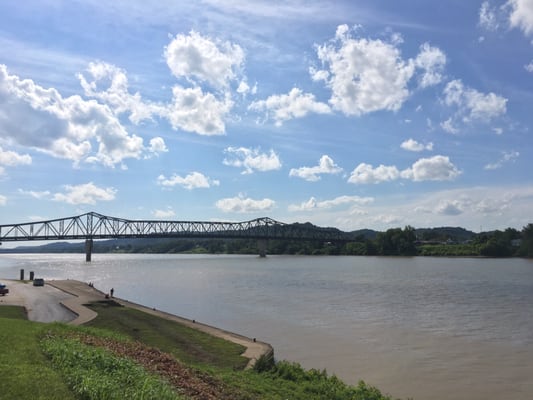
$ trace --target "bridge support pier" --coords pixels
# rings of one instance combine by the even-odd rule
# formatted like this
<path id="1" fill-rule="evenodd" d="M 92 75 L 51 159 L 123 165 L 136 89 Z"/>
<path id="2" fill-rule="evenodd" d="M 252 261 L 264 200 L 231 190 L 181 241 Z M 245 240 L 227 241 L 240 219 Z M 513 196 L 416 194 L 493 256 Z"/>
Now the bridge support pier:
<path id="1" fill-rule="evenodd" d="M 266 257 L 267 247 L 267 243 L 268 243 L 267 239 L 258 239 L 258 244 L 259 256 L 262 258 Z"/>
<path id="2" fill-rule="evenodd" d="M 85 250 L 86 258 L 86 262 L 91 262 L 92 253 L 93 245 L 93 239 L 86 239 L 85 244 Z"/>

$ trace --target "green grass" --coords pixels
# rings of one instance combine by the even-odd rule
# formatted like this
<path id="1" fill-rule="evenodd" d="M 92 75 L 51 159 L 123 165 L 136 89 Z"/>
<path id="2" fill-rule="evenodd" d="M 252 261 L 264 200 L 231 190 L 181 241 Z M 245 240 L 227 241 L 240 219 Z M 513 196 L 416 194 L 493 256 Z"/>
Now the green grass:
<path id="1" fill-rule="evenodd" d="M 366 384 L 362 381 L 356 386 L 348 385 L 333 375 L 328 375 L 326 371 L 310 370 L 305 370 L 298 364 L 280 360 L 271 370 L 259 373 L 254 371 L 235 372 L 229 371 L 220 371 L 218 375 L 227 385 L 236 388 L 240 391 L 247 394 L 249 399 L 274 400 L 290 399 L 295 400 L 393 400 L 390 396 L 384 395 L 376 388 Z"/>
<path id="2" fill-rule="evenodd" d="M 248 359 L 241 356 L 245 349 L 244 347 L 190 328 L 178 323 L 157 317 L 141 311 L 127 307 L 123 307 L 112 301 L 108 302 L 104 301 L 90 304 L 90 308 L 97 312 L 99 316 L 85 325 L 89 326 L 107 329 L 119 332 L 150 346 L 172 354 L 185 363 L 197 365 L 207 365 L 221 368 L 242 369 L 246 366 Z"/>
<path id="3" fill-rule="evenodd" d="M 52 367 L 51 363 L 42 353 L 39 346 L 39 337 L 43 324 L 22 320 L 18 314 L 17 319 L 7 318 L 0 318 L 0 398 L 5 399 L 67 400 L 78 398 L 70 390 L 60 373 Z M 13 312 L 5 310 L 3 305 L 0 309 L 2 315 Z"/>
<path id="4" fill-rule="evenodd" d="M 170 386 L 157 377 L 146 372 L 143 367 L 126 358 L 118 357 L 99 347 L 84 345 L 78 340 L 65 338 L 58 336 L 47 336 L 41 343 L 44 353 L 49 357 L 56 368 L 62 373 L 67 383 L 80 398 L 90 400 L 116 400 L 129 399 L 134 400 L 138 399 L 149 400 L 174 400 L 183 399 Z"/>
<path id="5" fill-rule="evenodd" d="M 25 320 L 27 319 L 27 315 L 25 310 L 24 307 L 19 306 L 3 305 L 1 306 L 0 307 L 0 318 L 21 319 Z"/>

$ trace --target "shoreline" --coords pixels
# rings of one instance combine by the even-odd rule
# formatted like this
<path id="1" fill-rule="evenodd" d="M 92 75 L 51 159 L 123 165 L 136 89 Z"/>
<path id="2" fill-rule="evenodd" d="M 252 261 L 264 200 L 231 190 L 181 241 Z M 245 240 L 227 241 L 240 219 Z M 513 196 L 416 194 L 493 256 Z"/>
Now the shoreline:
<path id="1" fill-rule="evenodd" d="M 240 355 L 249 359 L 245 369 L 251 369 L 261 357 L 273 358 L 274 354 L 274 349 L 270 344 L 232 332 L 228 331 L 193 320 L 187 319 L 167 312 L 132 302 L 128 300 L 115 297 L 112 297 L 113 300 L 126 307 L 130 307 L 149 314 L 187 326 L 187 327 L 201 331 L 210 335 L 243 346 L 246 350 Z M 77 317 L 67 323 L 73 325 L 81 325 L 88 322 L 97 317 L 98 313 L 84 306 L 85 304 L 106 299 L 106 294 L 100 290 L 81 281 L 68 279 L 70 280 L 52 280 L 46 281 L 46 284 L 72 296 L 71 298 L 62 300 L 59 304 L 74 313 Z M 23 299 L 17 297 L 9 300 L 9 295 L 2 297 L 2 304 L 24 305 Z M 4 280 L 13 282 L 12 278 Z"/>

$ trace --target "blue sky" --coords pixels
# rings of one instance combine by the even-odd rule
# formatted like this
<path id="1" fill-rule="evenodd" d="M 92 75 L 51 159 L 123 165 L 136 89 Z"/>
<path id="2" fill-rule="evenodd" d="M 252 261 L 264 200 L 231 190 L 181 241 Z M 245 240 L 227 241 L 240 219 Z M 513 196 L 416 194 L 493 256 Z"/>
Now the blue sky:
<path id="1" fill-rule="evenodd" d="M 3 224 L 68 216 L 91 211 L 130 219 L 245 220 L 266 216 L 286 222 L 307 222 L 349 230 L 368 228 L 461 226 L 475 231 L 511 227 L 520 229 L 533 220 L 533 142 L 531 135 L 533 92 L 533 0 L 467 1 L 267 1 L 115 1 L 5 0 L 0 5 L 0 217 Z"/>

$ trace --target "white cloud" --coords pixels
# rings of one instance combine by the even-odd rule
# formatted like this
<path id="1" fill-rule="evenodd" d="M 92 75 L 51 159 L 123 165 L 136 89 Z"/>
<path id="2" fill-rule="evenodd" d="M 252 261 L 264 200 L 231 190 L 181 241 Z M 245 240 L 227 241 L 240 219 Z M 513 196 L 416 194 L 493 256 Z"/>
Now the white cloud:
<path id="1" fill-rule="evenodd" d="M 433 149 L 433 144 L 434 143 L 430 142 L 426 144 L 420 143 L 415 140 L 411 138 L 401 143 L 401 148 L 408 151 L 416 152 L 420 152 L 424 150 L 432 151 Z"/>
<path id="2" fill-rule="evenodd" d="M 457 109 L 454 115 L 440 125 L 446 130 L 452 133 L 456 133 L 457 129 L 454 125 L 460 120 L 467 124 L 476 121 L 487 122 L 506 113 L 506 107 L 507 99 L 492 92 L 487 94 L 482 93 L 474 89 L 464 86 L 461 80 L 453 80 L 447 84 L 444 90 L 444 102 L 447 106 L 454 107 Z"/>
<path id="3" fill-rule="evenodd" d="M 310 113 L 327 114 L 331 113 L 331 109 L 327 104 L 315 101 L 315 95 L 308 93 L 303 93 L 299 88 L 293 88 L 288 94 L 278 95 L 273 95 L 264 100 L 256 101 L 250 104 L 249 109 L 256 111 L 266 111 L 267 117 L 275 121 L 276 126 L 281 126 L 286 121 L 296 118 L 301 118 Z"/>
<path id="4" fill-rule="evenodd" d="M 303 167 L 296 169 L 291 169 L 288 176 L 293 176 L 298 177 L 304 179 L 308 181 L 317 181 L 321 179 L 319 175 L 324 174 L 336 174 L 341 173 L 343 169 L 336 165 L 332 159 L 328 155 L 324 155 L 320 158 L 318 166 L 308 167 Z"/>
<path id="5" fill-rule="evenodd" d="M 157 209 L 152 212 L 152 213 L 155 218 L 162 219 L 170 219 L 175 217 L 176 215 L 175 211 L 171 208 L 170 207 L 165 210 L 161 210 Z"/>
<path id="6" fill-rule="evenodd" d="M 435 85 L 439 83 L 443 80 L 443 72 L 446 62 L 446 55 L 439 48 L 430 46 L 429 43 L 425 43 L 420 46 L 420 51 L 415 60 L 416 67 L 421 69 L 424 71 L 419 79 L 420 85 L 423 88 Z"/>
<path id="7" fill-rule="evenodd" d="M 2 206 L 6 205 L 7 201 L 7 197 L 3 195 L 0 195 L 0 206 Z"/>
<path id="8" fill-rule="evenodd" d="M 26 154 L 20 154 L 16 152 L 7 150 L 4 151 L 0 146 L 0 166 L 11 166 L 24 165 L 28 165 L 32 163 L 32 159 L 30 155 Z"/>
<path id="9" fill-rule="evenodd" d="M 463 213 L 462 205 L 462 201 L 452 200 L 444 200 L 439 203 L 436 207 L 434 211 L 438 214 L 447 215 L 454 215 L 452 216 L 458 215 Z"/>
<path id="10" fill-rule="evenodd" d="M 203 135 L 219 135 L 225 133 L 225 124 L 224 119 L 229 113 L 233 105 L 231 98 L 228 94 L 221 100 L 211 93 L 205 92 L 199 87 L 189 88 L 185 88 L 179 85 L 175 85 L 172 90 L 173 94 L 173 103 L 169 105 L 166 115 L 174 129 L 182 129 L 186 131 L 193 132 Z"/>
<path id="11" fill-rule="evenodd" d="M 449 160 L 448 156 L 437 155 L 430 158 L 423 158 L 416 161 L 411 168 L 404 170 L 401 174 L 403 178 L 415 181 L 435 181 L 452 180 L 461 174 L 461 171 Z"/>
<path id="12" fill-rule="evenodd" d="M 340 25 L 337 29 L 335 41 L 317 47 L 317 55 L 322 64 L 329 68 L 327 72 L 313 70 L 313 79 L 323 79 L 332 91 L 330 102 L 335 109 L 340 111 L 347 115 L 359 115 L 380 110 L 398 110 L 409 95 L 407 84 L 415 72 L 415 67 L 412 60 L 405 62 L 401 57 L 399 49 L 393 43 L 363 38 L 352 38 L 347 25 Z"/>
<path id="13" fill-rule="evenodd" d="M 375 168 L 372 165 L 364 163 L 359 164 L 352 172 L 348 180 L 349 183 L 360 184 L 375 184 L 388 181 L 393 181 L 401 178 L 415 181 L 435 181 L 452 180 L 462 173 L 446 156 L 437 155 L 430 158 L 423 158 L 418 160 L 410 167 L 400 172 L 396 166 L 387 166 L 381 165 Z"/>
<path id="14" fill-rule="evenodd" d="M 437 84 L 443 79 L 442 73 L 446 62 L 446 56 L 441 50 L 426 43 L 420 46 L 420 52 L 415 59 L 404 60 L 398 47 L 403 41 L 399 35 L 392 34 L 389 42 L 377 39 L 354 37 L 347 25 L 340 25 L 337 29 L 335 39 L 325 44 L 316 46 L 317 57 L 325 68 L 321 69 L 310 68 L 311 78 L 315 81 L 324 81 L 333 93 L 329 101 L 333 108 L 347 115 L 359 116 L 368 113 L 381 110 L 398 111 L 409 96 L 408 84 L 415 74 L 418 68 L 422 71 L 419 81 L 421 88 Z"/>
<path id="15" fill-rule="evenodd" d="M 111 64 L 101 62 L 97 63 L 90 63 L 87 72 L 90 76 L 90 81 L 82 74 L 77 74 L 86 95 L 98 99 L 108 106 L 116 114 L 129 113 L 129 120 L 136 125 L 145 120 L 151 120 L 155 117 L 167 118 L 174 130 L 182 129 L 189 132 L 193 132 L 203 135 L 210 135 L 223 134 L 225 130 L 225 124 L 224 120 L 233 106 L 230 91 L 225 91 L 221 96 L 204 90 L 193 82 L 193 87 L 184 87 L 176 84 L 172 89 L 172 101 L 168 103 L 157 103 L 144 101 L 138 92 L 131 94 L 129 90 L 128 79 L 125 71 Z M 240 84 L 246 84 L 243 80 Z M 244 90 L 240 85 L 240 90 Z"/>
<path id="16" fill-rule="evenodd" d="M 459 133 L 459 129 L 454 125 L 454 122 L 451 117 L 445 121 L 441 122 L 440 127 L 445 131 L 452 134 L 457 134 Z"/>
<path id="17" fill-rule="evenodd" d="M 506 6 L 511 8 L 511 12 L 509 16 L 509 20 L 510 26 L 514 28 L 518 28 L 522 30 L 526 36 L 533 35 L 533 0 L 509 0 L 506 4 Z"/>
<path id="18" fill-rule="evenodd" d="M 217 89 L 225 89 L 229 86 L 230 82 L 236 79 L 244 61 L 244 52 L 240 46 L 229 42 L 225 42 L 217 41 L 201 35 L 195 31 L 191 31 L 188 35 L 178 34 L 170 43 L 166 48 L 164 55 L 167 63 L 173 75 L 178 78 L 182 78 L 199 83 L 205 82 Z"/>
<path id="19" fill-rule="evenodd" d="M 501 168 L 503 165 L 509 162 L 513 162 L 519 157 L 520 153 L 516 151 L 511 151 L 507 152 L 502 152 L 502 157 L 496 162 L 485 165 L 484 169 L 489 170 L 493 170 Z"/>
<path id="20" fill-rule="evenodd" d="M 524 66 L 525 70 L 531 73 L 533 73 L 533 59 L 529 64 L 525 65 Z"/>
<path id="21" fill-rule="evenodd" d="M 267 198 L 260 200 L 256 200 L 249 198 L 245 198 L 241 195 L 231 198 L 226 198 L 218 200 L 215 204 L 217 208 L 224 212 L 247 213 L 267 211 L 271 210 L 275 205 L 275 201 Z"/>
<path id="22" fill-rule="evenodd" d="M 360 184 L 375 184 L 387 181 L 397 180 L 400 176 L 400 171 L 394 166 L 388 166 L 380 165 L 374 169 L 372 165 L 364 163 L 361 163 L 353 170 L 348 180 L 349 183 Z"/>
<path id="23" fill-rule="evenodd" d="M 22 80 L 17 76 L 9 74 L 6 65 L 0 65 L 0 133 L 3 137 L 19 145 L 36 149 L 56 157 L 72 160 L 76 164 L 80 162 L 96 162 L 112 167 L 128 158 L 139 158 L 144 150 L 142 138 L 128 133 L 108 106 L 99 103 L 94 100 L 87 101 L 76 95 L 65 98 L 54 88 L 46 89 L 28 79 Z"/>
<path id="24" fill-rule="evenodd" d="M 279 170 L 282 165 L 278 155 L 271 149 L 269 153 L 261 153 L 259 149 L 254 149 L 242 147 L 237 148 L 235 147 L 228 147 L 223 151 L 230 156 L 223 160 L 223 164 L 239 168 L 244 168 L 242 174 L 251 174 L 256 170 L 261 172 L 275 170 Z"/>
<path id="25" fill-rule="evenodd" d="M 129 85 L 127 76 L 125 71 L 113 65 L 102 62 L 90 62 L 86 70 L 89 76 L 90 80 L 80 73 L 77 75 L 86 96 L 96 98 L 109 106 L 115 114 L 130 113 L 129 120 L 135 124 L 139 124 L 142 120 L 152 119 L 153 114 L 162 114 L 163 106 L 154 103 L 144 102 L 138 92 L 133 94 L 129 93 Z"/>
<path id="26" fill-rule="evenodd" d="M 291 211 L 311 211 L 315 210 L 328 209 L 344 205 L 365 205 L 370 203 L 375 200 L 371 197 L 347 196 L 341 196 L 330 200 L 318 201 L 312 196 L 309 200 L 298 205 L 289 205 L 288 210 Z"/>
<path id="27" fill-rule="evenodd" d="M 161 137 L 155 137 L 150 140 L 148 150 L 150 152 L 157 155 L 161 153 L 168 152 L 168 149 L 164 141 Z"/>
<path id="28" fill-rule="evenodd" d="M 414 192 L 407 194 L 399 192 L 375 198 L 373 202 L 365 205 L 363 210 L 359 207 L 353 206 L 348 213 L 343 207 L 320 210 L 311 210 L 306 215 L 309 221 L 321 226 L 330 226 L 334 222 L 338 228 L 348 231 L 364 228 L 383 230 L 408 224 L 415 227 L 448 226 L 460 226 L 477 232 L 482 225 L 483 230 L 502 229 L 513 227 L 520 229 L 525 225 L 524 215 L 530 215 L 533 202 L 533 185 L 507 186 L 495 185 L 490 187 L 463 187 L 450 190 Z"/>
<path id="29" fill-rule="evenodd" d="M 175 174 L 168 178 L 161 174 L 157 179 L 157 184 L 166 187 L 173 187 L 177 185 L 181 186 L 186 189 L 190 190 L 200 188 L 209 188 L 212 186 L 219 186 L 220 182 L 217 180 L 213 180 L 207 177 L 201 173 L 196 171 L 189 174 L 184 177 Z"/>
<path id="30" fill-rule="evenodd" d="M 98 201 L 114 201 L 117 190 L 111 187 L 105 188 L 98 187 L 91 182 L 86 184 L 74 185 L 65 185 L 65 193 L 55 193 L 52 200 L 75 205 L 84 204 L 89 204 L 94 205 Z"/>
<path id="31" fill-rule="evenodd" d="M 492 31 L 496 31 L 499 26 L 497 14 L 496 9 L 491 7 L 488 1 L 484 1 L 481 5 L 479 12 L 479 23 L 478 21 L 479 26 L 487 30 Z"/>
<path id="32" fill-rule="evenodd" d="M 18 192 L 24 195 L 28 195 L 34 198 L 39 199 L 44 199 L 50 196 L 51 193 L 48 191 L 28 191 L 20 189 L 19 188 Z"/>
<path id="33" fill-rule="evenodd" d="M 250 87 L 246 80 L 242 80 L 239 84 L 236 90 L 236 92 L 244 96 L 249 93 L 254 94 L 258 93 L 257 92 L 257 83 L 252 87 Z"/>

